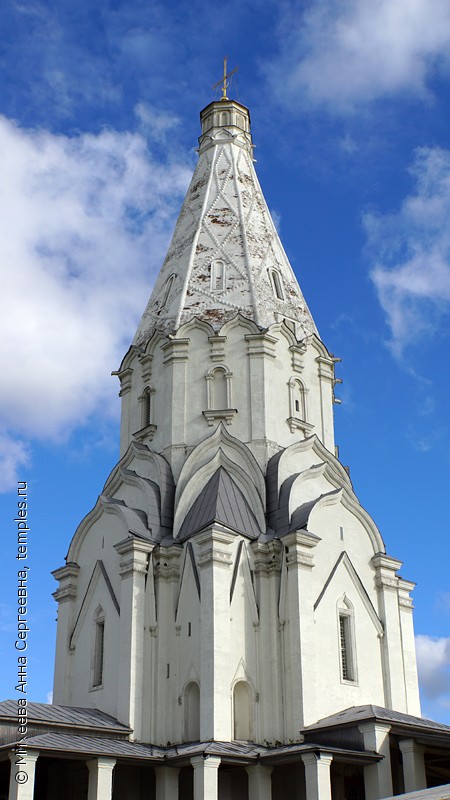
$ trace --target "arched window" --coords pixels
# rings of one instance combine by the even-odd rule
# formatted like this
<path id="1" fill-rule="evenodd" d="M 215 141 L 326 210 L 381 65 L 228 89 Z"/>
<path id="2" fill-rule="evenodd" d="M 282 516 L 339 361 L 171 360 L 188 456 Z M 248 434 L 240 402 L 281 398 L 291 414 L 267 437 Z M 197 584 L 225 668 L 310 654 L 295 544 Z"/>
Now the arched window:
<path id="1" fill-rule="evenodd" d="M 220 117 L 220 125 L 223 126 L 228 126 L 230 123 L 230 117 L 228 112 L 221 112 Z"/>
<path id="2" fill-rule="evenodd" d="M 100 606 L 96 611 L 94 621 L 94 638 L 93 649 L 92 672 L 92 687 L 95 688 L 103 686 L 104 656 L 105 617 L 102 609 Z"/>
<path id="3" fill-rule="evenodd" d="M 225 370 L 221 368 L 213 370 L 212 400 L 211 408 L 215 410 L 224 409 L 228 408 L 227 389 L 227 383 Z"/>
<path id="4" fill-rule="evenodd" d="M 270 268 L 268 269 L 270 280 L 274 294 L 277 299 L 284 300 L 284 295 L 281 274 L 278 269 Z"/>
<path id="5" fill-rule="evenodd" d="M 211 291 L 221 291 L 226 288 L 225 281 L 225 264 L 223 260 L 217 259 L 211 263 Z"/>
<path id="6" fill-rule="evenodd" d="M 200 741 L 200 690 L 197 682 L 190 682 L 186 688 L 184 698 L 184 737 L 187 742 Z"/>
<path id="7" fill-rule="evenodd" d="M 232 408 L 232 373 L 225 364 L 218 364 L 211 368 L 206 375 L 207 403 L 207 408 L 203 413 L 211 427 L 216 420 L 225 420 L 227 425 L 231 424 L 234 416 L 238 411 Z"/>
<path id="8" fill-rule="evenodd" d="M 356 654 L 354 624 L 354 611 L 353 606 L 349 600 L 344 595 L 338 603 L 338 630 L 341 680 L 345 682 L 356 682 L 357 678 L 356 665 Z"/>
<path id="9" fill-rule="evenodd" d="M 302 382 L 298 377 L 294 376 L 288 381 L 289 393 L 289 414 L 288 423 L 293 433 L 301 429 L 306 436 L 313 430 L 313 425 L 307 421 L 307 390 Z"/>
<path id="10" fill-rule="evenodd" d="M 141 404 L 141 424 L 142 428 L 146 428 L 152 424 L 153 420 L 153 407 L 152 396 L 154 392 L 152 388 L 147 386 L 144 390 L 140 398 Z"/>
<path id="11" fill-rule="evenodd" d="M 239 681 L 234 685 L 233 694 L 233 713 L 234 727 L 233 738 L 237 740 L 251 741 L 253 737 L 252 711 L 251 692 L 249 685 L 244 681 Z"/>

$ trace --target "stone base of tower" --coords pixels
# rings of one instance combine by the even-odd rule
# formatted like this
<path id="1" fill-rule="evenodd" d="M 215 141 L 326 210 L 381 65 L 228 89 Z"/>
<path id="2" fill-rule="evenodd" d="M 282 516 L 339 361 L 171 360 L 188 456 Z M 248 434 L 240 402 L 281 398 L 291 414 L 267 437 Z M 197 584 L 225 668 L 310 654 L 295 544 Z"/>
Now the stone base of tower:
<path id="1" fill-rule="evenodd" d="M 0 749 L 0 796 L 18 800 L 57 800 L 68 795 L 73 800 L 223 800 L 354 800 L 379 800 L 409 791 L 413 800 L 442 800 L 449 797 L 437 784 L 450 782 L 450 727 L 372 706 L 364 706 L 348 709 L 304 729 L 301 743 L 270 747 L 242 741 L 224 742 L 217 741 L 185 743 L 162 748 L 131 740 L 132 730 L 97 710 L 29 703 L 28 734 L 23 744 L 14 741 L 14 701 L 0 702 L 0 735 L 4 743 Z"/>

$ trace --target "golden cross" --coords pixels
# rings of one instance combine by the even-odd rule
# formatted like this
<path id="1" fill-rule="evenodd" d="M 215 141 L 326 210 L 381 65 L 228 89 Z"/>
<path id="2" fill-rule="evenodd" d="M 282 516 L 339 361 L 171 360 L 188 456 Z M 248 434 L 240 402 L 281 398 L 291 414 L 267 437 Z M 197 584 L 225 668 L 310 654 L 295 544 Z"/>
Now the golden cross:
<path id="1" fill-rule="evenodd" d="M 224 58 L 223 74 L 223 78 L 213 85 L 213 90 L 222 85 L 222 95 L 221 100 L 228 100 L 227 93 L 227 88 L 229 87 L 229 83 L 226 82 L 230 77 L 238 71 L 239 67 L 237 67 L 227 74 L 227 64 L 228 58 L 226 55 Z"/>

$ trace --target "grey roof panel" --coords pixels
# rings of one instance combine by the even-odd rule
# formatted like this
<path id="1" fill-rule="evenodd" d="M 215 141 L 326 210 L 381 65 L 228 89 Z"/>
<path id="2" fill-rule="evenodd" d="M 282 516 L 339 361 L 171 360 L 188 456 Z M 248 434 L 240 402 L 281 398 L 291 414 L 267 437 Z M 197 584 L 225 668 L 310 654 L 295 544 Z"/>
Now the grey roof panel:
<path id="1" fill-rule="evenodd" d="M 42 751 L 50 751 L 62 753 L 98 755 L 108 755 L 115 757 L 156 760 L 162 761 L 164 757 L 163 751 L 153 746 L 125 740 L 69 735 L 55 732 L 30 737 L 26 739 L 26 748 L 33 748 Z M 11 743 L 5 747 L 11 749 Z"/>
<path id="2" fill-rule="evenodd" d="M 28 702 L 28 723 L 34 722 L 52 724 L 64 726 L 85 727 L 112 730 L 119 732 L 128 733 L 130 729 L 112 717 L 96 709 L 53 705 L 41 703 Z M 17 701 L 13 700 L 0 701 L 0 718 L 10 718 L 17 719 Z"/>
<path id="3" fill-rule="evenodd" d="M 209 480 L 192 505 L 181 527 L 178 539 L 183 541 L 213 522 L 219 522 L 253 539 L 257 538 L 260 532 L 257 521 L 247 501 L 239 488 L 224 468 L 220 467 Z"/>
<path id="4" fill-rule="evenodd" d="M 350 724 L 354 724 L 364 720 L 372 719 L 381 720 L 402 725 L 414 726 L 423 730 L 441 732 L 450 734 L 450 726 L 424 718 L 412 716 L 405 713 L 372 705 L 364 705 L 349 708 L 320 720 L 314 724 L 306 727 L 302 730 L 308 732 L 328 727 L 335 727 L 339 725 Z"/>

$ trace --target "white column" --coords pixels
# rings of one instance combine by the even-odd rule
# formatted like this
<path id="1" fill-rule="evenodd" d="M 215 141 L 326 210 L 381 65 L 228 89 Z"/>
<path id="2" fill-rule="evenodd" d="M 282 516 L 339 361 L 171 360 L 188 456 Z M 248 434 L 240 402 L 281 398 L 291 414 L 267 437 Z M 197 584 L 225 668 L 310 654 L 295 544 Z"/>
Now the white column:
<path id="1" fill-rule="evenodd" d="M 156 800 L 178 800 L 178 786 L 179 770 L 178 768 L 166 767 L 155 767 L 156 785 Z"/>
<path id="2" fill-rule="evenodd" d="M 107 757 L 99 757 L 85 762 L 89 771 L 88 796 L 87 800 L 111 800 L 112 796 L 112 780 L 114 767 L 116 763 L 116 759 Z"/>
<path id="3" fill-rule="evenodd" d="M 366 800 L 380 800 L 380 798 L 390 797 L 393 793 L 389 738 L 390 726 L 382 723 L 371 722 L 357 726 L 363 735 L 364 749 L 376 752 L 383 756 L 382 760 L 377 763 L 364 767 L 364 776 Z"/>
<path id="4" fill-rule="evenodd" d="M 319 537 L 304 531 L 296 531 L 282 538 L 286 548 L 286 559 L 288 567 L 287 586 L 288 605 L 287 603 L 289 647 L 286 661 L 290 660 L 290 684 L 287 688 L 286 709 L 288 738 L 297 739 L 301 728 L 316 721 L 316 680 L 315 657 L 315 637 L 313 613 L 312 575 L 313 559 L 311 551 L 320 541 Z"/>
<path id="5" fill-rule="evenodd" d="M 201 740 L 213 740 L 230 741 L 232 734 L 231 728 L 230 671 L 230 626 L 229 622 L 230 572 L 231 559 L 230 546 L 235 537 L 219 525 L 215 525 L 193 538 L 201 548 L 198 561 L 201 573 L 201 617 L 200 734 Z"/>
<path id="6" fill-rule="evenodd" d="M 203 757 L 202 755 L 191 759 L 191 763 L 194 770 L 194 785 L 193 800 L 218 800 L 218 769 L 221 761 L 220 757 L 212 756 Z"/>
<path id="7" fill-rule="evenodd" d="M 145 578 L 147 573 L 149 556 L 154 546 L 151 542 L 129 537 L 114 546 L 118 554 L 122 557 L 120 565 L 121 584 L 120 601 L 120 622 L 118 647 L 119 667 L 118 719 L 133 728 L 133 738 L 142 739 L 142 702 L 144 659 Z"/>
<path id="8" fill-rule="evenodd" d="M 33 800 L 34 792 L 36 762 L 40 752 L 23 747 L 15 750 L 9 753 L 11 764 L 9 791 L 9 800 Z"/>
<path id="9" fill-rule="evenodd" d="M 412 792 L 427 788 L 424 754 L 424 747 L 417 744 L 413 739 L 399 741 L 399 745 L 402 755 L 404 782 L 405 786 L 404 789 L 405 793 Z"/>
<path id="10" fill-rule="evenodd" d="M 306 793 L 306 800 L 331 800 L 331 782 L 330 769 L 333 755 L 325 754 L 306 753 L 301 756 L 305 769 Z"/>
<path id="11" fill-rule="evenodd" d="M 385 694 L 386 707 L 407 712 L 406 701 L 403 646 L 401 634 L 398 587 L 399 580 L 395 573 L 401 566 L 402 562 L 383 554 L 377 554 L 371 559 L 376 571 L 375 578 L 378 594 L 379 613 L 385 629 L 385 634 L 382 640 L 382 648 Z"/>
<path id="12" fill-rule="evenodd" d="M 272 768 L 258 764 L 246 768 L 248 775 L 248 800 L 271 800 L 272 796 L 271 776 Z"/>

